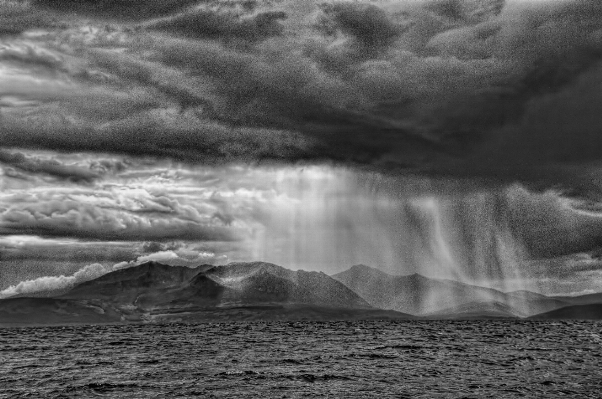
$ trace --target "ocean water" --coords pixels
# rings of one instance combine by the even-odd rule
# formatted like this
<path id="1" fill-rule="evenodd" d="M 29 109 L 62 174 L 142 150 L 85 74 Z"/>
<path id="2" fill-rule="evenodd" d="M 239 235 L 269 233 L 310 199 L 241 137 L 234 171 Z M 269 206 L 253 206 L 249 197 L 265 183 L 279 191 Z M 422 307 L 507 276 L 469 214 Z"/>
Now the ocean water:
<path id="1" fill-rule="evenodd" d="M 202 397 L 206 398 L 261 397 L 287 398 L 302 397 L 345 397 L 446 398 L 559 397 L 602 398 L 602 323 L 579 321 L 389 321 L 303 322 L 238 322 L 197 324 L 125 325 L 7 328 L 0 329 L 0 398 L 99 398 L 151 398 Z"/>

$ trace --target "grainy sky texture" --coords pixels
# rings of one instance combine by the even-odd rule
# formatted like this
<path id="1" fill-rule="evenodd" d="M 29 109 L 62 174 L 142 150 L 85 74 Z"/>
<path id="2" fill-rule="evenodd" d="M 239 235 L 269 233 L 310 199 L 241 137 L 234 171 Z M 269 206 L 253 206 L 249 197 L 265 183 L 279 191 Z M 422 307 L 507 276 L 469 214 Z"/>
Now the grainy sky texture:
<path id="1" fill-rule="evenodd" d="M 554 292 L 594 290 L 602 277 L 599 257 L 602 233 L 600 212 L 602 140 L 602 4 L 597 0 L 554 0 L 234 1 L 143 0 L 93 1 L 1 1 L 0 9 L 0 291 L 25 280 L 66 275 L 60 285 L 103 273 L 119 264 L 155 259 L 174 264 L 224 263 L 234 260 L 269 260 L 287 267 L 335 272 L 361 262 L 400 274 L 416 272 L 466 280 L 523 280 L 531 288 Z"/>

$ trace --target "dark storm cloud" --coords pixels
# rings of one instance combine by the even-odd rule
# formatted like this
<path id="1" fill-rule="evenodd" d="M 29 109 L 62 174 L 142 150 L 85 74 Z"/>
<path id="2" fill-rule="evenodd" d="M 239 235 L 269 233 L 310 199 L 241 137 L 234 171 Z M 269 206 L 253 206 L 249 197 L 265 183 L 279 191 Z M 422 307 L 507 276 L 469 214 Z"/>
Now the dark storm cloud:
<path id="1" fill-rule="evenodd" d="M 95 16 L 112 19 L 130 19 L 134 20 L 157 17 L 172 13 L 198 1 L 196 0 L 142 0 L 138 1 L 122 0 L 33 0 L 33 5 L 39 8 L 64 13 L 76 13 L 82 15 Z"/>
<path id="2" fill-rule="evenodd" d="M 82 12 L 92 17 L 129 17 L 142 10 L 137 23 L 114 22 L 108 30 L 106 23 L 64 16 L 68 26 L 31 39 L 31 46 L 50 52 L 57 60 L 46 64 L 46 81 L 28 81 L 39 62 L 25 51 L 18 54 L 25 69 L 12 72 L 18 80 L 2 81 L 4 106 L 1 118 L 3 145 L 75 150 L 103 150 L 168 156 L 200 162 L 273 159 L 288 162 L 303 160 L 328 160 L 386 171 L 405 170 L 415 173 L 444 174 L 538 181 L 543 185 L 570 184 L 582 165 L 597 160 L 600 95 L 594 90 L 602 74 L 602 7 L 597 1 L 501 1 L 443 0 L 400 2 L 337 2 L 318 4 L 312 2 L 244 3 L 135 2 L 34 2 L 35 9 L 50 8 L 58 18 L 66 11 Z"/>
<path id="3" fill-rule="evenodd" d="M 569 200 L 553 192 L 549 192 L 542 194 L 533 194 L 522 188 L 517 188 L 508 196 L 505 206 L 507 210 L 508 223 L 511 225 L 516 236 L 527 248 L 530 256 L 534 258 L 552 258 L 562 256 L 567 256 L 590 251 L 602 246 L 602 219 L 599 214 L 589 213 L 583 213 L 574 209 L 579 206 L 574 204 L 575 200 Z"/>
<path id="4" fill-rule="evenodd" d="M 146 25 L 146 28 L 194 38 L 227 39 L 238 38 L 247 41 L 253 41 L 282 34 L 284 29 L 279 21 L 287 18 L 287 14 L 281 11 L 265 11 L 246 17 L 241 17 L 235 13 L 201 9 L 182 13 L 173 17 L 160 20 Z"/>
<path id="5" fill-rule="evenodd" d="M 325 14 L 322 27 L 327 34 L 335 34 L 337 29 L 354 38 L 361 50 L 367 56 L 377 56 L 378 50 L 383 49 L 392 44 L 395 38 L 400 35 L 405 28 L 402 24 L 399 24 L 392 21 L 384 10 L 374 5 L 357 3 L 336 3 L 332 4 L 326 4 L 322 7 Z"/>
<path id="6" fill-rule="evenodd" d="M 432 10 L 441 16 L 448 18 L 453 21 L 473 23 L 478 23 L 488 19 L 493 15 L 497 14 L 504 8 L 505 0 L 495 0 L 491 1 L 485 0 L 472 0 L 468 1 L 458 0 L 434 0 L 427 3 L 426 7 Z"/>
<path id="7" fill-rule="evenodd" d="M 13 36 L 31 29 L 40 29 L 54 27 L 58 25 L 57 21 L 53 18 L 42 12 L 34 9 L 26 2 L 18 0 L 5 0 L 0 3 L 0 38 L 3 36 Z"/>
<path id="8" fill-rule="evenodd" d="M 45 131 L 48 135 L 43 143 L 46 148 L 51 147 L 72 151 L 88 151 L 94 148 L 102 148 L 102 151 L 144 156 L 148 155 L 167 156 L 176 159 L 211 164 L 232 161 L 245 161 L 254 162 L 262 159 L 271 160 L 296 161 L 319 159 L 309 139 L 288 131 L 230 126 L 199 119 L 194 113 L 181 114 L 178 109 L 162 114 L 147 112 L 135 114 L 125 119 L 108 123 L 100 129 L 79 129 L 68 126 L 60 125 L 55 129 L 51 127 Z M 37 148 L 41 147 L 39 140 L 40 129 L 33 134 L 28 130 L 15 129 L 5 136 L 4 145 Z M 74 136 L 79 137 L 80 141 L 73 140 Z M 327 153 L 322 159 L 328 160 Z"/>
<path id="9" fill-rule="evenodd" d="M 502 142 L 495 148 L 503 153 L 511 154 L 516 162 L 523 165 L 530 163 L 540 164 L 548 161 L 582 163 L 586 163 L 600 159 L 599 149 L 602 144 L 602 137 L 599 133 L 602 125 L 602 115 L 597 111 L 602 103 L 602 95 L 598 89 L 602 84 L 602 64 L 598 63 L 577 78 L 572 85 L 561 88 L 555 92 L 540 97 L 537 102 L 528 105 L 522 118 L 518 124 L 506 128 L 500 135 Z"/>

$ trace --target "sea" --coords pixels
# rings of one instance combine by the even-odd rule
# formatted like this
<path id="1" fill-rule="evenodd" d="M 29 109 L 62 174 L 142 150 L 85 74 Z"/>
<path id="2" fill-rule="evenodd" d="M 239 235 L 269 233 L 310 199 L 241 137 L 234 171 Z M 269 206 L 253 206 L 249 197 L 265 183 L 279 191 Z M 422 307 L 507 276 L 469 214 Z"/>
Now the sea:
<path id="1" fill-rule="evenodd" d="M 44 327 L 0 327 L 0 398 L 250 398 L 303 398 L 307 397 L 356 398 L 557 398 L 602 398 L 602 321 L 559 321 L 495 320 L 455 321 L 400 320 L 396 321 L 284 322 L 238 322 L 193 324 L 89 325 Z"/>

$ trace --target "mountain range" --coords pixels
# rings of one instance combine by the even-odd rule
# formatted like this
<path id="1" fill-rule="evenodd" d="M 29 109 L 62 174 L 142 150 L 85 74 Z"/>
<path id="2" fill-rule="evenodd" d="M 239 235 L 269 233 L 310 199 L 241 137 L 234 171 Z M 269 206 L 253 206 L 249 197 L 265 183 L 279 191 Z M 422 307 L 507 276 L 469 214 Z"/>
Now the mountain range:
<path id="1" fill-rule="evenodd" d="M 143 264 L 113 271 L 98 278 L 78 284 L 68 290 L 48 291 L 27 297 L 14 297 L 0 300 L 0 325 L 149 322 L 196 322 L 206 320 L 320 320 L 355 319 L 400 319 L 425 318 L 448 319 L 495 318 L 602 318 L 602 294 L 574 297 L 550 297 L 527 291 L 518 291 L 507 293 L 492 289 L 448 280 L 430 278 L 420 275 L 395 276 L 367 266 L 358 265 L 332 276 L 319 272 L 293 271 L 273 264 L 261 262 L 233 263 L 223 266 L 202 265 L 194 268 L 162 265 L 156 262 L 148 262 Z"/>
<path id="2" fill-rule="evenodd" d="M 476 317 L 525 317 L 557 309 L 569 305 L 560 297 L 553 298 L 529 291 L 517 291 L 506 293 L 493 289 L 449 280 L 428 278 L 419 274 L 400 276 L 391 275 L 374 268 L 363 265 L 356 265 L 341 273 L 332 276 L 358 294 L 374 307 L 399 311 L 416 315 L 439 318 Z"/>
<path id="3" fill-rule="evenodd" d="M 42 297 L 19 297 L 0 300 L 0 325 L 34 324 L 99 323 L 139 322 L 191 322 L 204 320 L 297 319 L 322 320 L 368 318 L 412 318 L 413 316 L 393 311 L 376 309 L 343 284 L 320 272 L 292 271 L 276 265 L 261 262 L 245 263 L 232 263 L 226 266 L 201 265 L 195 268 L 169 266 L 154 262 L 148 262 L 140 265 L 114 271 L 95 279 L 77 285 L 67 292 L 45 292 Z"/>

